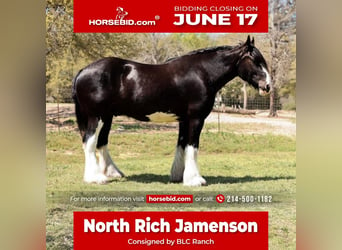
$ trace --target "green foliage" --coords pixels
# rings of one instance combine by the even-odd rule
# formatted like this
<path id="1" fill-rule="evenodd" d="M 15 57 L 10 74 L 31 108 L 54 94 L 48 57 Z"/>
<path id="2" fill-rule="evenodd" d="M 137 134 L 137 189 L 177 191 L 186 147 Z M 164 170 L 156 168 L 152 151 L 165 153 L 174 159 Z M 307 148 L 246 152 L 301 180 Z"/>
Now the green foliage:
<path id="1" fill-rule="evenodd" d="M 131 58 L 135 56 L 137 52 L 136 50 L 138 37 L 133 34 L 99 33 L 73 33 L 73 6 L 72 1 L 55 0 L 47 2 L 46 11 L 46 77 L 46 96 L 50 101 L 57 102 L 69 102 L 71 99 L 71 83 L 72 79 L 80 69 L 96 59 L 107 56 L 115 56 Z"/>
<path id="2" fill-rule="evenodd" d="M 173 44 L 177 45 L 178 47 L 178 53 L 182 54 L 196 49 L 208 47 L 213 46 L 214 41 L 210 38 L 208 34 L 202 33 L 172 33 L 169 38 L 168 40 Z"/>

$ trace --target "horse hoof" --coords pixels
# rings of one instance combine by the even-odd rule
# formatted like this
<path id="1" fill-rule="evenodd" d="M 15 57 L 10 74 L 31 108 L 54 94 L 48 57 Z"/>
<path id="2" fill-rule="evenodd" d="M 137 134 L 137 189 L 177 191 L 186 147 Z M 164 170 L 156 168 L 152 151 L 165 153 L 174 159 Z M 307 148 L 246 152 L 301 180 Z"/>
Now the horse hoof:
<path id="1" fill-rule="evenodd" d="M 108 170 L 106 176 L 110 178 L 120 178 L 124 177 L 124 174 L 120 172 L 121 173 L 117 172 L 108 172 Z"/>
<path id="2" fill-rule="evenodd" d="M 98 174 L 94 175 L 90 177 L 84 177 L 84 181 L 87 183 L 105 184 L 109 181 L 108 180 L 107 176 L 106 176 L 102 174 Z"/>
<path id="3" fill-rule="evenodd" d="M 175 183 L 179 183 L 183 181 L 183 176 L 181 175 L 173 175 L 171 174 L 170 178 L 170 182 Z"/>
<path id="4" fill-rule="evenodd" d="M 180 183 L 184 180 L 182 179 L 174 179 L 170 178 L 170 182 L 173 183 Z"/>
<path id="5" fill-rule="evenodd" d="M 206 182 L 204 178 L 200 176 L 196 176 L 189 180 L 184 182 L 183 184 L 186 186 L 201 186 L 206 185 Z"/>
<path id="6" fill-rule="evenodd" d="M 108 167 L 106 172 L 106 176 L 112 178 L 120 178 L 125 176 L 120 170 L 115 167 L 111 165 L 111 166 Z"/>

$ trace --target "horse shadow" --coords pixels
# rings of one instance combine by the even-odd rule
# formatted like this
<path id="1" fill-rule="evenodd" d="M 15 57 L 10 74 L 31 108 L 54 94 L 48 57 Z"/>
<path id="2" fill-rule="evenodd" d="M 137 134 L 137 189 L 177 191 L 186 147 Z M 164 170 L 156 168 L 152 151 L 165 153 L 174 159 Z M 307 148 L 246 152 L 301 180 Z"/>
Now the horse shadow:
<path id="1" fill-rule="evenodd" d="M 247 175 L 245 176 L 240 177 L 224 176 L 203 176 L 206 180 L 207 181 L 207 185 L 218 184 L 226 184 L 243 183 L 252 182 L 265 181 L 284 180 L 288 180 L 295 179 L 295 177 L 293 176 L 266 176 L 258 177 Z M 166 184 L 170 182 L 170 176 L 168 175 L 145 174 L 144 174 L 141 174 L 137 175 L 133 175 L 124 177 L 129 181 L 133 181 L 143 183 L 153 183 L 157 182 Z"/>

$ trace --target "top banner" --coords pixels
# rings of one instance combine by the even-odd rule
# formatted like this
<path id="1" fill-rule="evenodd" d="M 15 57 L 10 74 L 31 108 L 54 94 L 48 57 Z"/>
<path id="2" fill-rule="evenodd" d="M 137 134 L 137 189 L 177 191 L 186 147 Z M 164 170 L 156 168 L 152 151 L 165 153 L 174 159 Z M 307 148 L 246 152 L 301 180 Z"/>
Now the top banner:
<path id="1" fill-rule="evenodd" d="M 74 32 L 81 33 L 142 32 L 177 32 L 181 33 L 186 32 L 205 33 L 214 32 L 237 33 L 264 33 L 268 32 L 268 0 L 260 0 L 256 1 L 246 0 L 216 0 L 212 1 L 202 0 L 176 0 L 170 1 L 150 0 L 138 1 L 116 0 L 74 0 Z"/>

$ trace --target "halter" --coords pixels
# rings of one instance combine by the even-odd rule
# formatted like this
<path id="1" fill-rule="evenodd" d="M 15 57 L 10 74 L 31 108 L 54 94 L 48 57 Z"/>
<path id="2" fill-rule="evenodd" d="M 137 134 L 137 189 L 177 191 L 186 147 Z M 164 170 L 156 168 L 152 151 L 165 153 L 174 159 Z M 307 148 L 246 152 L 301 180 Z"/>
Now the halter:
<path id="1" fill-rule="evenodd" d="M 251 59 L 253 59 L 251 55 L 250 56 L 250 52 L 248 52 L 245 54 L 237 61 L 236 66 L 237 67 L 238 67 L 241 61 L 247 57 Z"/>

